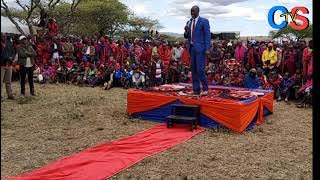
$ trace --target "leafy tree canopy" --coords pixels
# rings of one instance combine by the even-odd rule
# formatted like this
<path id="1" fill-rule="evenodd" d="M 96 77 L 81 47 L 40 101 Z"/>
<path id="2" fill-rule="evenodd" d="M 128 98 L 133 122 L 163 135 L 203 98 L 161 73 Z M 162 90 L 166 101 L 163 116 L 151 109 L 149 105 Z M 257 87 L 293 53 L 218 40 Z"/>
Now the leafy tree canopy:
<path id="1" fill-rule="evenodd" d="M 271 36 L 274 38 L 287 38 L 291 40 L 295 40 L 294 39 L 298 41 L 303 39 L 306 38 L 312 38 L 312 25 L 313 27 L 312 23 L 307 29 L 303 30 L 296 30 L 294 29 L 290 26 L 288 26 L 284 28 L 277 31 L 270 31 L 269 34 Z"/>

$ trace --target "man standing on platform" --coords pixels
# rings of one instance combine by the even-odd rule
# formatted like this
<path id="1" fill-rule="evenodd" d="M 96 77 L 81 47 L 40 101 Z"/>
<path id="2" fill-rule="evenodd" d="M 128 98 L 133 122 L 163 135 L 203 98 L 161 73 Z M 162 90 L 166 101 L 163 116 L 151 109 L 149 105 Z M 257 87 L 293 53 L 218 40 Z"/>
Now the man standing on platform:
<path id="1" fill-rule="evenodd" d="M 194 94 L 197 95 L 206 96 L 208 93 L 208 83 L 207 78 L 205 72 L 205 58 L 206 54 L 209 54 L 211 45 L 211 40 L 210 27 L 208 19 L 199 16 L 199 12 L 200 10 L 198 6 L 193 6 L 191 10 L 191 14 L 192 18 L 188 21 L 185 27 L 185 31 L 184 36 L 188 41 L 188 46 L 191 57 L 192 81 Z M 200 94 L 200 82 L 201 80 L 203 90 Z"/>

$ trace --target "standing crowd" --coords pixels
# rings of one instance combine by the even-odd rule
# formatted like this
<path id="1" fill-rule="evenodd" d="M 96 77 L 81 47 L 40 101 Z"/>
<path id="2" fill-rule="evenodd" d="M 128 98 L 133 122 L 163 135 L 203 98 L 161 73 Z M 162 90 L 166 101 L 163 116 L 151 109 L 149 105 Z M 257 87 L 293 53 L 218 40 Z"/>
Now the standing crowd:
<path id="1" fill-rule="evenodd" d="M 159 34 L 155 37 L 145 37 L 141 39 L 127 39 L 115 41 L 105 36 L 96 35 L 79 38 L 71 36 L 66 37 L 60 36 L 53 32 L 42 38 L 6 35 L 1 34 L 1 89 L 4 82 L 7 91 L 8 99 L 14 99 L 11 88 L 11 80 L 20 80 L 21 90 L 21 95 L 25 95 L 25 82 L 28 78 L 31 96 L 35 94 L 33 82 L 44 83 L 64 83 L 90 87 L 101 86 L 106 90 L 114 87 L 133 88 L 142 88 L 180 82 L 191 83 L 190 56 L 185 42 L 168 42 L 160 39 Z M 313 54 L 313 46 L 312 41 L 286 42 L 279 44 L 275 42 L 231 42 L 230 41 L 212 41 L 211 51 L 206 54 L 206 73 L 209 85 L 217 85 L 267 89 L 274 90 L 276 99 L 280 101 L 299 100 L 298 107 L 302 107 L 311 103 L 312 94 Z"/>

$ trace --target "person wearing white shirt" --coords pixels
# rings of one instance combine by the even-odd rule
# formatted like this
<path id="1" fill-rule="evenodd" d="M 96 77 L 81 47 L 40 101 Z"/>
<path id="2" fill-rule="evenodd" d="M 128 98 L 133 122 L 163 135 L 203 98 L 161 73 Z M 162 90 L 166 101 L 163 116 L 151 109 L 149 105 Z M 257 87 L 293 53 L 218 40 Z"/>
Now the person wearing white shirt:
<path id="1" fill-rule="evenodd" d="M 191 32 L 194 32 L 194 29 L 192 28 L 196 28 L 195 25 L 196 27 L 199 17 L 198 15 L 195 19 L 194 17 L 192 23 L 191 28 Z M 193 33 L 190 34 L 191 38 L 192 40 L 193 38 Z M 192 44 L 193 44 L 193 41 L 189 42 Z"/>
<path id="2" fill-rule="evenodd" d="M 171 51 L 172 55 L 172 60 L 178 62 L 181 60 L 181 57 L 184 49 L 183 48 L 177 41 L 172 49 L 172 53 Z"/>
<path id="3" fill-rule="evenodd" d="M 140 86 L 143 86 L 144 88 L 145 84 L 145 73 L 138 68 L 136 67 L 133 74 L 132 79 L 133 83 L 138 90 Z"/>

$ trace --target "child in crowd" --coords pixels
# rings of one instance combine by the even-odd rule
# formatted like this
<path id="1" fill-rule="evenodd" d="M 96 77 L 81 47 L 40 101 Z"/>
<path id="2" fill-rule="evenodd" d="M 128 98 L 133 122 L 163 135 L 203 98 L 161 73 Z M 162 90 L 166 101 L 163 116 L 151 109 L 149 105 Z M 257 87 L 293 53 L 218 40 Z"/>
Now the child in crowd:
<path id="1" fill-rule="evenodd" d="M 232 73 L 231 80 L 231 85 L 237 87 L 243 87 L 244 85 L 244 77 L 241 73 L 240 74 L 238 70 L 236 70 Z"/>
<path id="2" fill-rule="evenodd" d="M 142 71 L 141 71 L 139 67 L 135 67 L 134 70 L 132 80 L 135 87 L 135 88 L 139 89 L 141 87 L 145 87 L 145 73 Z"/>
<path id="3" fill-rule="evenodd" d="M 97 64 L 98 68 L 96 68 L 96 75 L 95 79 L 93 83 L 93 86 L 102 85 L 103 85 L 103 78 L 105 70 L 105 66 L 102 64 L 98 64 L 98 66 Z"/>
<path id="4" fill-rule="evenodd" d="M 263 72 L 262 68 L 259 67 L 257 70 L 257 74 L 260 80 L 260 82 L 262 86 L 263 89 L 267 90 L 271 88 L 266 75 L 263 74 Z"/>
<path id="5" fill-rule="evenodd" d="M 243 69 L 243 73 L 246 74 L 248 74 L 250 70 L 250 65 L 247 64 Z"/>
<path id="6" fill-rule="evenodd" d="M 130 66 L 129 65 L 123 74 L 122 83 L 124 88 L 127 89 L 131 87 L 132 87 L 133 83 L 132 79 L 133 75 L 133 72 Z"/>
<path id="7" fill-rule="evenodd" d="M 34 82 L 43 83 L 43 75 L 41 74 L 41 70 L 39 66 L 37 65 L 35 65 L 34 75 L 33 79 L 34 77 Z"/>
<path id="8" fill-rule="evenodd" d="M 296 72 L 291 78 L 294 82 L 294 86 L 293 87 L 294 91 L 294 95 L 295 99 L 298 99 L 298 92 L 301 87 L 302 87 L 303 83 L 303 75 L 299 69 L 297 69 Z"/>
<path id="9" fill-rule="evenodd" d="M 182 72 L 180 76 L 180 82 L 184 83 L 188 83 L 190 78 L 189 75 L 190 70 L 188 66 L 184 66 L 184 69 L 183 67 Z"/>
<path id="10" fill-rule="evenodd" d="M 163 73 L 164 65 L 160 58 L 158 54 L 154 54 L 151 63 L 151 72 L 150 77 L 152 84 L 151 82 L 151 86 L 158 86 L 162 84 L 163 78 Z"/>
<path id="11" fill-rule="evenodd" d="M 285 73 L 285 75 L 284 75 L 280 85 L 277 91 L 278 101 L 281 101 L 283 96 L 285 98 L 285 102 L 288 102 L 288 100 L 290 96 L 291 91 L 294 85 L 294 81 L 293 80 L 289 78 L 289 73 Z"/>
<path id="12" fill-rule="evenodd" d="M 269 76 L 270 76 L 269 81 L 270 86 L 271 88 L 275 93 L 275 97 L 274 95 L 275 98 L 280 98 L 276 95 L 278 95 L 276 92 L 277 92 L 282 81 L 282 77 L 277 73 L 278 72 L 272 71 Z"/>
<path id="13" fill-rule="evenodd" d="M 114 74 L 113 83 L 113 87 L 120 87 L 122 86 L 121 81 L 122 77 L 122 73 L 124 70 L 123 68 L 121 69 L 119 64 L 117 62 L 116 68 Z"/>
<path id="14" fill-rule="evenodd" d="M 56 78 L 56 72 L 53 66 L 44 65 L 43 74 L 44 80 L 45 82 L 54 83 L 56 79 L 55 76 Z"/>
<path id="15" fill-rule="evenodd" d="M 85 80 L 86 84 L 87 84 L 92 87 L 94 87 L 94 86 L 96 82 L 96 69 L 94 65 L 92 64 L 91 64 L 89 69 L 88 70 L 87 74 L 86 75 L 86 82 Z"/>
<path id="16" fill-rule="evenodd" d="M 215 73 L 214 72 L 209 70 L 208 72 L 207 70 L 207 72 L 208 85 L 216 85 L 216 83 L 214 79 L 215 75 Z"/>
<path id="17" fill-rule="evenodd" d="M 302 108 L 307 106 L 308 104 L 312 104 L 312 97 L 313 81 L 312 76 L 310 73 L 309 76 L 307 78 L 307 82 L 299 89 L 298 93 L 299 99 L 302 99 L 297 105 L 298 108 Z"/>
<path id="18" fill-rule="evenodd" d="M 109 66 L 110 67 L 107 67 L 105 72 L 103 76 L 104 88 L 104 90 L 108 90 L 111 89 L 113 82 L 114 72 L 114 68 Z"/>
<path id="19" fill-rule="evenodd" d="M 54 38 L 53 42 L 51 46 L 52 52 L 52 65 L 59 64 L 60 62 L 60 60 L 62 56 L 62 51 L 61 44 L 57 38 Z"/>
<path id="20" fill-rule="evenodd" d="M 222 79 L 223 85 L 224 86 L 231 86 L 230 74 L 229 73 L 225 73 L 223 76 L 223 81 Z"/>
<path id="21" fill-rule="evenodd" d="M 174 83 L 178 83 L 179 81 L 179 77 L 181 73 L 178 68 L 178 66 L 177 62 L 173 62 L 170 67 L 169 70 L 168 74 L 167 75 L 167 83 L 169 84 Z"/>
<path id="22" fill-rule="evenodd" d="M 59 66 L 57 70 L 57 84 L 61 83 L 65 83 L 67 80 L 67 72 L 68 70 L 65 63 L 63 62 L 59 65 L 57 66 Z"/>
<path id="23" fill-rule="evenodd" d="M 80 85 L 84 83 L 86 78 L 86 73 L 85 73 L 87 70 L 87 68 L 86 68 L 84 63 L 80 63 L 78 70 L 75 77 L 74 84 L 76 85 Z"/>
<path id="24" fill-rule="evenodd" d="M 68 70 L 67 75 L 67 82 L 68 84 L 73 83 L 76 78 L 74 77 L 76 77 L 76 73 L 79 71 L 79 67 L 77 63 L 74 63 L 70 69 Z"/>
<path id="25" fill-rule="evenodd" d="M 216 74 L 215 72 L 214 78 L 214 82 L 215 84 L 213 85 L 223 85 L 223 76 L 221 72 L 219 70 Z"/>

